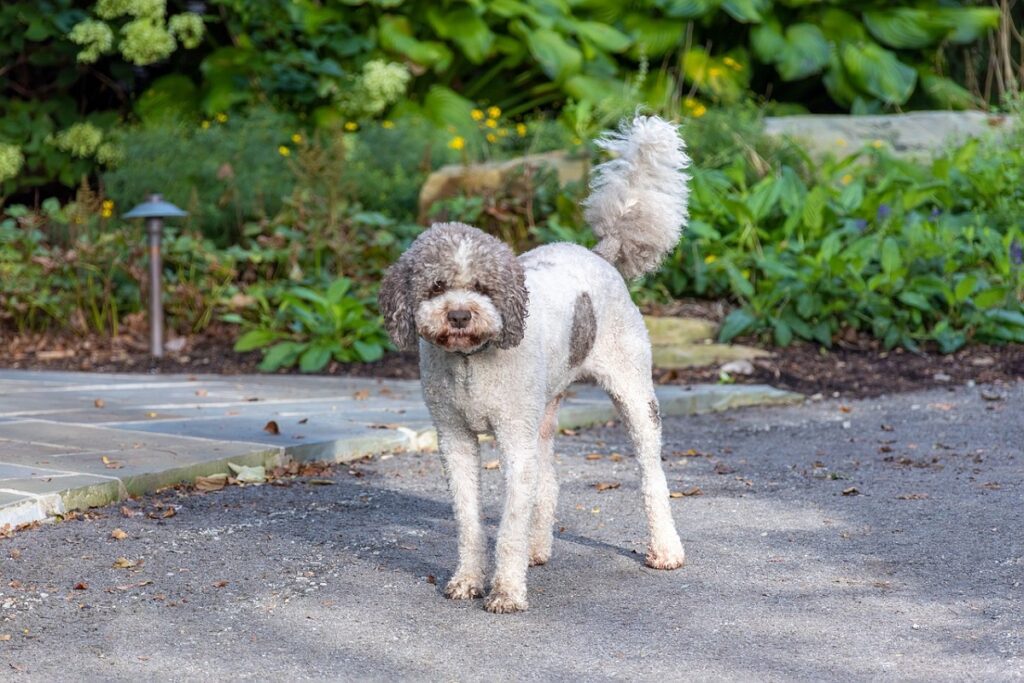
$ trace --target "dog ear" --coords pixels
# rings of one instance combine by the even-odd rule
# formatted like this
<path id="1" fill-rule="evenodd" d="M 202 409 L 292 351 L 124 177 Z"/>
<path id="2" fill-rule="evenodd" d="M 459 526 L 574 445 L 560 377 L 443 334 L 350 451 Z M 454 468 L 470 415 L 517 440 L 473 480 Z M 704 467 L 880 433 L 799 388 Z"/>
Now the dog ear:
<path id="1" fill-rule="evenodd" d="M 411 350 L 416 347 L 417 339 L 414 307 L 410 281 L 410 260 L 404 255 L 387 270 L 380 287 L 378 298 L 379 308 L 387 330 L 395 346 L 400 350 Z"/>
<path id="2" fill-rule="evenodd" d="M 503 349 L 513 348 L 521 342 L 525 333 L 526 320 L 528 313 L 528 291 L 525 285 L 525 273 L 517 258 L 509 251 L 507 270 L 503 275 L 504 282 L 497 292 L 494 302 L 502 317 L 503 323 L 502 332 L 495 341 L 497 347 Z"/>

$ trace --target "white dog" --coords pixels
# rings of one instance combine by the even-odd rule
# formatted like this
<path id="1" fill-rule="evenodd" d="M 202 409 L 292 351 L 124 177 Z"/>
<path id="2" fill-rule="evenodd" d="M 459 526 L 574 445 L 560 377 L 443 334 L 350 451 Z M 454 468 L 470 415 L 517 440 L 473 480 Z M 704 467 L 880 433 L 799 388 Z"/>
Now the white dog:
<path id="1" fill-rule="evenodd" d="M 596 167 L 584 214 L 600 241 L 593 251 L 568 243 L 544 245 L 517 258 L 507 245 L 473 227 L 456 223 L 438 224 L 425 231 L 387 272 L 380 289 L 380 306 L 389 332 L 397 347 L 411 349 L 418 343 L 424 396 L 437 429 L 458 528 L 459 564 L 444 593 L 457 600 L 483 596 L 486 564 L 486 539 L 481 520 L 478 433 L 493 433 L 500 451 L 505 484 L 504 510 L 496 543 L 496 567 L 484 607 L 491 612 L 513 612 L 527 609 L 526 568 L 549 560 L 558 487 L 552 458 L 560 399 L 573 381 L 593 378 L 609 393 L 627 427 L 642 471 L 643 498 L 650 534 L 646 565 L 663 570 L 682 567 L 685 555 L 671 515 L 667 485 L 661 465 L 661 419 L 652 381 L 650 344 L 640 312 L 632 302 L 625 281 L 656 269 L 666 253 L 675 247 L 687 215 L 687 154 L 676 127 L 656 117 L 639 116 L 597 142 L 616 157 Z"/>

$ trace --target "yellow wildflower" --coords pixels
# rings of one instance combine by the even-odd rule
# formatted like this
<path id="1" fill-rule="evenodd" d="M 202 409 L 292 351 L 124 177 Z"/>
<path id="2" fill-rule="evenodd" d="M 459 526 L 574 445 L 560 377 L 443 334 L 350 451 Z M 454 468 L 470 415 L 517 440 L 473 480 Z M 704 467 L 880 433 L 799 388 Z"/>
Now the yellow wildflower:
<path id="1" fill-rule="evenodd" d="M 203 120 L 201 123 L 201 128 L 205 130 L 205 129 L 209 129 L 209 128 L 211 124 L 209 120 Z"/>
<path id="2" fill-rule="evenodd" d="M 461 136 L 456 136 L 451 139 L 448 145 L 451 149 L 458 150 L 462 150 L 465 146 L 465 139 Z"/>
<path id="3" fill-rule="evenodd" d="M 344 124 L 344 130 L 351 132 L 358 130 L 359 124 L 353 121 L 349 121 Z"/>
<path id="4" fill-rule="evenodd" d="M 113 210 L 115 203 L 111 200 L 108 199 L 103 201 L 101 205 L 103 210 Z"/>
<path id="5" fill-rule="evenodd" d="M 497 142 L 497 136 L 493 133 L 487 133 L 486 138 L 489 143 L 493 143 Z"/>
<path id="6" fill-rule="evenodd" d="M 727 66 L 733 69 L 738 71 L 742 69 L 742 66 L 734 58 L 727 56 L 723 59 L 723 63 Z"/>
<path id="7" fill-rule="evenodd" d="M 835 142 L 836 145 L 840 147 L 844 147 L 848 144 L 846 140 L 843 138 L 837 138 Z"/>
<path id="8" fill-rule="evenodd" d="M 471 118 L 475 121 L 480 121 L 484 119 L 485 115 L 483 111 L 479 109 L 473 109 L 471 112 Z"/>
<path id="9" fill-rule="evenodd" d="M 228 121 L 228 115 L 224 113 L 217 113 L 215 117 L 218 123 L 224 123 Z"/>
<path id="10" fill-rule="evenodd" d="M 516 132 L 519 137 L 525 137 L 527 133 L 527 126 L 523 123 L 518 123 L 516 126 Z"/>
<path id="11" fill-rule="evenodd" d="M 716 78 L 722 75 L 723 71 L 720 67 L 712 67 L 708 69 L 708 75 L 712 78 Z"/>
<path id="12" fill-rule="evenodd" d="M 103 209 L 101 212 L 101 216 L 104 218 L 111 218 L 113 214 L 113 212 L 109 210 Z"/>
<path id="13" fill-rule="evenodd" d="M 282 145 L 277 148 L 279 153 L 282 157 L 286 157 L 290 156 L 291 152 L 290 148 L 284 145 Z"/>
<path id="14" fill-rule="evenodd" d="M 496 106 L 492 106 L 487 109 L 487 115 L 491 118 L 497 119 L 502 113 L 500 108 Z"/>
<path id="15" fill-rule="evenodd" d="M 489 118 L 485 121 L 485 125 L 489 128 L 496 128 L 498 124 L 496 119 L 490 118 Z"/>
<path id="16" fill-rule="evenodd" d="M 707 113 L 707 109 L 705 105 L 699 103 L 692 109 L 692 114 L 695 118 L 699 118 L 703 116 Z"/>
<path id="17" fill-rule="evenodd" d="M 303 136 L 299 133 L 294 133 L 291 137 L 291 141 L 296 144 L 300 144 L 303 140 Z"/>
<path id="18" fill-rule="evenodd" d="M 877 139 L 871 142 L 871 146 L 876 149 L 877 149 L 883 148 L 884 144 L 882 140 Z"/>
<path id="19" fill-rule="evenodd" d="M 499 137 L 506 137 L 508 134 L 508 129 L 503 127 L 499 129 L 498 129 L 497 133 Z"/>
<path id="20" fill-rule="evenodd" d="M 395 123 L 393 121 L 389 120 L 386 120 L 382 121 L 381 126 L 386 129 L 392 129 L 395 127 Z"/>
<path id="21" fill-rule="evenodd" d="M 851 174 L 847 173 L 848 174 L 843 175 L 840 180 L 843 185 L 848 185 L 853 181 L 853 177 Z"/>
<path id="22" fill-rule="evenodd" d="M 714 263 L 717 259 L 717 257 L 713 254 L 708 254 L 704 259 L 704 263 L 706 264 L 710 264 Z"/>

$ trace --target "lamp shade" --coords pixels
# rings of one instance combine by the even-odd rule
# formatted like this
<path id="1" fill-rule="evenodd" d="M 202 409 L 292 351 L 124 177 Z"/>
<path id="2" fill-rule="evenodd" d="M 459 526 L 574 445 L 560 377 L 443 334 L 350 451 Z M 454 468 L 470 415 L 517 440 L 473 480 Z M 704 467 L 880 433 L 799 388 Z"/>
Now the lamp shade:
<path id="1" fill-rule="evenodd" d="M 168 202 L 164 201 L 161 195 L 157 194 L 153 194 L 148 197 L 147 201 L 136 206 L 122 216 L 125 218 L 158 218 L 181 217 L 188 216 L 187 212 Z"/>

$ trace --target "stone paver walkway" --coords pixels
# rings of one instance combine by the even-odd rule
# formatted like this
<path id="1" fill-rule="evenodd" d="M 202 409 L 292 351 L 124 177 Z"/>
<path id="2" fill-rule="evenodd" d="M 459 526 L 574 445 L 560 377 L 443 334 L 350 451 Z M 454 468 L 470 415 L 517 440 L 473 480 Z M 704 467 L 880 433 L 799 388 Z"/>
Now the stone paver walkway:
<path id="1" fill-rule="evenodd" d="M 429 448 L 437 441 L 417 382 L 327 377 L 126 375 L 0 370 L 0 527 L 28 523 L 73 510 L 105 504 L 204 475 L 228 472 L 228 464 L 276 466 L 294 460 L 345 461 L 376 453 Z M 798 402 L 801 396 L 764 386 L 701 386 L 664 386 L 657 389 L 665 416 L 696 414 L 752 405 Z M 596 386 L 577 385 L 559 415 L 562 428 L 579 427 L 605 422 L 615 416 L 610 402 Z M 280 433 L 266 427 L 273 420 Z"/>

